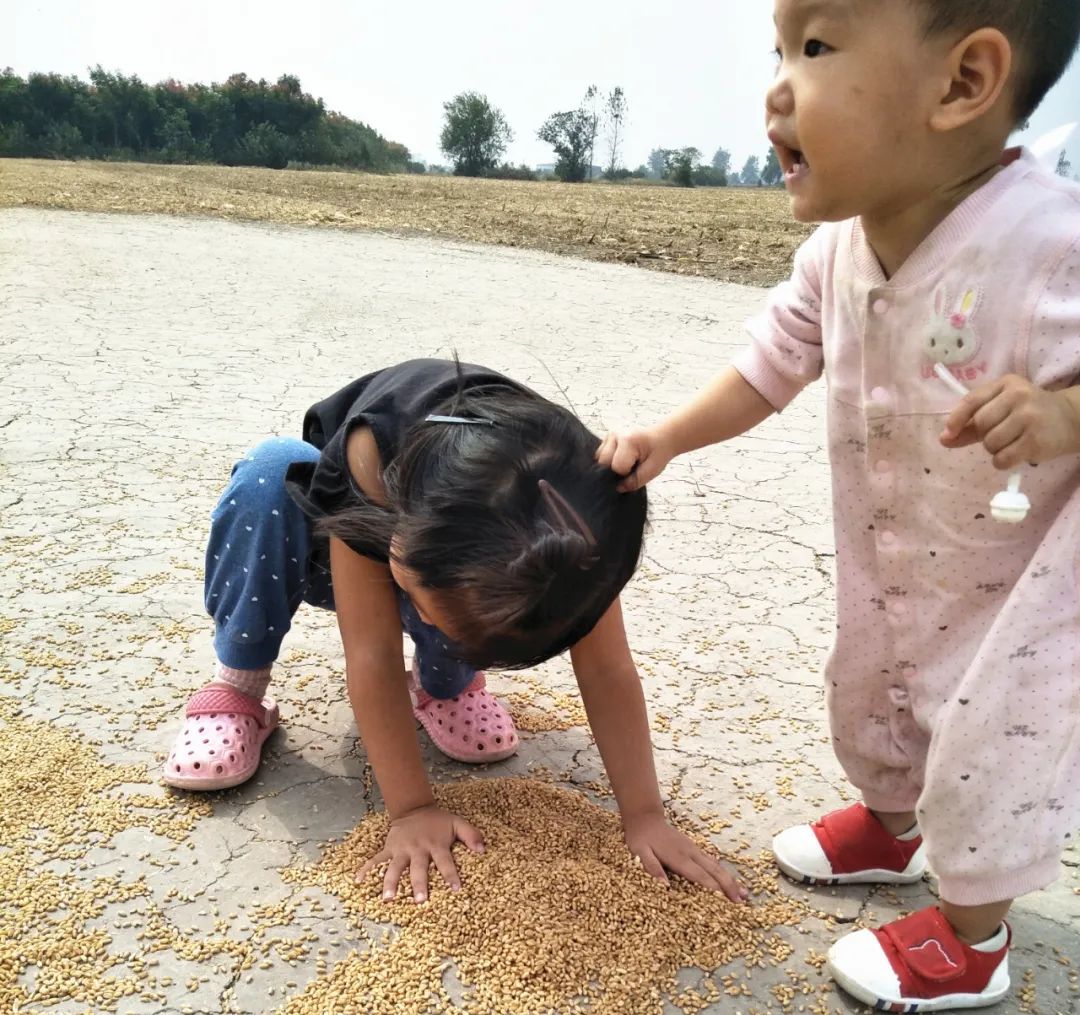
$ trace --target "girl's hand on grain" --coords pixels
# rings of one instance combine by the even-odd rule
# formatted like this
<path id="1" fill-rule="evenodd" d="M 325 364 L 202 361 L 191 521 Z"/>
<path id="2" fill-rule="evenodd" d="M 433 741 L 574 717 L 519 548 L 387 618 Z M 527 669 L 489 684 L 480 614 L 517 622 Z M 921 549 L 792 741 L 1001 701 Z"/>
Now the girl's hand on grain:
<path id="1" fill-rule="evenodd" d="M 715 859 L 696 845 L 687 835 L 670 825 L 662 814 L 649 814 L 623 820 L 624 834 L 627 845 L 631 852 L 640 859 L 646 871 L 659 880 L 667 882 L 669 871 L 710 890 L 723 892 L 731 901 L 744 902 L 749 896 L 747 889 Z"/>
<path id="2" fill-rule="evenodd" d="M 460 877 L 452 855 L 452 848 L 458 840 L 475 853 L 483 853 L 483 836 L 477 828 L 463 819 L 431 804 L 392 819 L 385 846 L 379 853 L 369 859 L 358 872 L 356 880 L 361 880 L 375 868 L 384 863 L 388 864 L 383 881 L 383 900 L 395 899 L 402 875 L 408 870 L 415 903 L 427 901 L 430 864 L 434 864 L 452 891 L 460 890 Z"/>

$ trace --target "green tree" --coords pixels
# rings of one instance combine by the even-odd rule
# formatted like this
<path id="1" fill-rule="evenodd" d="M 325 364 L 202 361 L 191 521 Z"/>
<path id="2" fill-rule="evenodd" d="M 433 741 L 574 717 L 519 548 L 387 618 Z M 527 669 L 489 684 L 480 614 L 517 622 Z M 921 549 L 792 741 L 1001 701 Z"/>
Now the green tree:
<path id="1" fill-rule="evenodd" d="M 767 154 L 764 167 L 761 172 L 761 182 L 769 186 L 777 185 L 783 178 L 783 172 L 778 159 L 775 149 L 770 148 Z"/>
<path id="2" fill-rule="evenodd" d="M 288 138 L 272 124 L 263 121 L 246 132 L 239 145 L 238 162 L 242 164 L 280 169 L 286 168 L 289 160 L 290 148 Z"/>
<path id="3" fill-rule="evenodd" d="M 441 151 L 453 161 L 456 175 L 477 176 L 495 167 L 514 136 L 501 111 L 491 105 L 486 96 L 473 92 L 464 92 L 444 104 L 445 121 L 440 140 Z"/>
<path id="4" fill-rule="evenodd" d="M 592 84 L 587 88 L 580 108 L 591 117 L 592 125 L 592 133 L 590 138 L 587 156 L 586 171 L 587 178 L 591 181 L 593 174 L 594 157 L 596 137 L 599 131 L 600 117 L 597 107 L 597 99 L 599 91 L 596 85 Z"/>
<path id="5" fill-rule="evenodd" d="M 740 178 L 743 185 L 748 186 L 760 186 L 761 176 L 760 162 L 756 156 L 750 156 L 747 160 L 740 174 Z"/>
<path id="6" fill-rule="evenodd" d="M 671 164 L 670 178 L 679 186 L 693 187 L 695 183 L 694 172 L 700 160 L 701 151 L 694 147 L 686 147 L 675 152 Z"/>
<path id="7" fill-rule="evenodd" d="M 713 157 L 711 162 L 712 168 L 728 176 L 731 171 L 731 153 L 723 147 L 719 147 Z"/>
<path id="8" fill-rule="evenodd" d="M 719 187 L 726 187 L 730 183 L 726 173 L 709 165 L 700 164 L 695 167 L 693 173 L 694 186 Z"/>
<path id="9" fill-rule="evenodd" d="M 226 164 L 283 166 L 294 160 L 315 164 L 345 165 L 368 169 L 404 171 L 410 157 L 406 148 L 382 137 L 368 125 L 325 110 L 322 101 L 305 93 L 297 77 L 283 74 L 274 84 L 235 73 L 224 83 L 185 85 L 171 79 L 152 85 L 99 66 L 91 69 L 89 84 L 77 78 L 51 74 L 31 74 L 24 80 L 8 68 L 0 73 L 0 154 L 53 157 L 98 157 L 180 161 L 216 161 Z"/>
<path id="10" fill-rule="evenodd" d="M 160 131 L 162 145 L 161 152 L 166 161 L 183 163 L 193 161 L 196 154 L 197 148 L 186 110 L 177 107 L 167 114 Z"/>
<path id="11" fill-rule="evenodd" d="M 591 156 L 598 128 L 598 115 L 585 106 L 595 89 L 590 88 L 581 106 L 574 110 L 552 114 L 539 129 L 537 135 L 539 139 L 552 146 L 557 156 L 555 175 L 564 182 L 582 182 L 591 170 Z"/>
<path id="12" fill-rule="evenodd" d="M 650 172 L 656 179 L 666 179 L 670 174 L 674 157 L 677 153 L 673 150 L 662 148 L 656 148 L 650 152 L 647 162 Z"/>

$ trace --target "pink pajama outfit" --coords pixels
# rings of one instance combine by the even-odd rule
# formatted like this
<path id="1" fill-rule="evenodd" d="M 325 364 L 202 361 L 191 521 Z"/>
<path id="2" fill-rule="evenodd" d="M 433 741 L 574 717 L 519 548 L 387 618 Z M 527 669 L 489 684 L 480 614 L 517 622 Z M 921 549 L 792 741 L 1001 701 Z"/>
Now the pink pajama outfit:
<path id="1" fill-rule="evenodd" d="M 1080 188 L 1044 171 L 1026 152 L 952 212 L 891 279 L 886 279 L 857 221 L 822 226 L 797 254 L 793 278 L 773 291 L 767 309 L 748 326 L 754 340 L 734 365 L 779 411 L 808 383 L 826 373 L 837 554 L 838 637 L 826 668 L 829 713 L 837 758 L 870 807 L 886 811 L 916 810 L 944 899 L 962 906 L 1015 898 L 1056 880 L 1063 846 L 1080 824 L 1080 454 L 1022 470 L 1032 509 L 1024 524 L 1009 526 L 993 521 L 988 504 L 1006 481 L 981 445 L 950 451 L 939 444 L 940 431 L 959 397 L 932 371 L 940 361 L 970 388 L 1014 372 L 1049 390 L 1080 384 Z"/>

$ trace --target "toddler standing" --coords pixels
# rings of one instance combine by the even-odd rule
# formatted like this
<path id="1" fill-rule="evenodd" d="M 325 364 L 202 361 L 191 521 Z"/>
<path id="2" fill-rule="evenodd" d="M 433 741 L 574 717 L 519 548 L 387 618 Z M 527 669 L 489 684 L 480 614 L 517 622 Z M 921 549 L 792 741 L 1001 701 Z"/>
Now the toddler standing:
<path id="1" fill-rule="evenodd" d="M 830 973 L 856 998 L 885 1010 L 909 1012 L 990 1005 L 1007 994 L 1010 930 L 1003 921 L 1013 899 L 1051 884 L 1080 813 L 1080 571 L 1080 188 L 1043 170 L 1030 154 L 1004 146 L 1066 69 L 1080 37 L 1080 5 L 1074 0 L 776 0 L 778 72 L 766 99 L 769 136 L 778 154 L 796 219 L 825 222 L 797 254 L 793 274 L 750 325 L 751 346 L 691 403 L 652 429 L 607 437 L 598 455 L 636 490 L 656 476 L 674 456 L 739 435 L 786 406 L 806 384 L 826 374 L 837 555 L 837 639 L 825 671 L 833 747 L 864 802 L 777 835 L 773 847 L 780 868 L 797 879 L 823 884 L 918 881 L 929 859 L 940 879 L 940 906 L 840 939 L 829 952 Z M 1033 507 L 1022 525 L 995 523 L 988 503 L 1003 485 L 1000 470 L 1020 470 Z M 959 402 L 942 368 L 971 390 Z"/>

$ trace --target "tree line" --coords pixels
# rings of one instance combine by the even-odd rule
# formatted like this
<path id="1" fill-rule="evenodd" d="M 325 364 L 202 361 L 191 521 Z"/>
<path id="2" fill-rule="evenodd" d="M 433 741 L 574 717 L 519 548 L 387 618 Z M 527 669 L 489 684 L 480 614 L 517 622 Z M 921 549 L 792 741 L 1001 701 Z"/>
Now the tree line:
<path id="1" fill-rule="evenodd" d="M 606 149 L 601 177 L 614 181 L 637 177 L 669 181 L 681 186 L 772 186 L 781 182 L 783 173 L 774 150 L 769 149 L 763 162 L 753 155 L 739 171 L 731 167 L 731 153 L 720 147 L 709 165 L 702 162 L 702 152 L 694 147 L 653 149 L 646 162 L 633 171 L 623 165 L 621 148 L 630 105 L 621 86 L 604 95 L 593 84 L 577 107 L 551 114 L 537 130 L 537 138 L 552 146 L 556 157 L 553 174 L 564 182 L 580 182 L 593 177 L 597 141 L 602 141 Z M 477 92 L 463 92 L 444 104 L 444 124 L 440 140 L 441 151 L 450 159 L 457 175 L 535 178 L 535 173 L 526 166 L 515 167 L 499 161 L 515 136 L 502 111 Z"/>
<path id="2" fill-rule="evenodd" d="M 297 76 L 283 75 L 272 83 L 235 73 L 223 83 L 186 85 L 170 79 L 150 86 L 138 77 L 109 72 L 98 66 L 90 71 L 88 83 L 75 76 L 33 73 L 24 79 L 8 68 L 0 73 L 0 156 L 131 160 L 264 166 L 336 166 L 386 172 L 426 170 L 403 145 L 390 141 L 368 125 L 326 109 L 322 100 L 305 93 Z M 575 107 L 553 113 L 537 128 L 537 137 L 552 147 L 555 155 L 553 175 L 570 183 L 601 177 L 615 181 L 636 177 L 665 181 L 684 186 L 771 186 L 782 182 L 782 170 L 771 148 L 762 159 L 752 155 L 740 169 L 734 169 L 730 152 L 720 147 L 708 163 L 698 148 L 655 148 L 644 163 L 633 170 L 623 164 L 622 146 L 629 113 L 628 99 L 620 86 L 604 94 L 594 84 Z M 466 91 L 445 103 L 440 145 L 458 175 L 536 179 L 533 168 L 500 162 L 514 135 L 503 113 L 482 94 Z M 1063 154 L 1064 176 L 1071 170 Z"/>
<path id="3" fill-rule="evenodd" d="M 108 72 L 99 66 L 90 71 L 88 83 L 75 76 L 33 73 L 24 79 L 9 68 L 0 73 L 0 157 L 95 158 L 183 163 L 214 162 L 222 164 L 283 168 L 290 164 L 337 166 L 380 171 L 418 169 L 405 146 L 388 140 L 368 125 L 325 109 L 323 102 L 304 92 L 297 77 L 283 74 L 274 84 L 235 73 L 223 83 L 185 85 L 170 79 L 151 86 L 137 77 Z"/>

